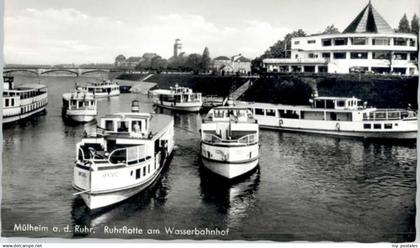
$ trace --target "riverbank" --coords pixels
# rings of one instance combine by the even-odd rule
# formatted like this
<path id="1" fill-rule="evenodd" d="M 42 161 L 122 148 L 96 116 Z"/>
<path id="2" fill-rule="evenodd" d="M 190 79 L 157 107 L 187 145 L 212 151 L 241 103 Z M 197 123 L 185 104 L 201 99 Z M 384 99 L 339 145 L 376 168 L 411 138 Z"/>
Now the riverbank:
<path id="1" fill-rule="evenodd" d="M 258 79 L 254 79 L 252 85 L 239 99 L 246 101 L 277 103 L 296 105 L 308 104 L 312 94 L 313 89 L 317 89 L 319 96 L 338 96 L 349 97 L 353 96 L 368 102 L 368 105 L 384 108 L 407 108 L 410 104 L 413 109 L 418 109 L 417 99 L 418 83 L 418 77 L 407 77 L 348 74 L 305 75 L 297 74 L 278 74 L 276 75 L 266 75 Z M 156 74 L 144 81 L 156 83 L 158 88 L 168 88 L 177 84 L 192 88 L 194 91 L 201 92 L 205 95 L 216 95 L 224 97 L 227 96 L 245 83 L 247 79 L 234 76 L 200 75 L 183 74 Z M 121 77 L 125 79 L 135 80 L 136 75 L 132 75 L 126 74 Z"/>

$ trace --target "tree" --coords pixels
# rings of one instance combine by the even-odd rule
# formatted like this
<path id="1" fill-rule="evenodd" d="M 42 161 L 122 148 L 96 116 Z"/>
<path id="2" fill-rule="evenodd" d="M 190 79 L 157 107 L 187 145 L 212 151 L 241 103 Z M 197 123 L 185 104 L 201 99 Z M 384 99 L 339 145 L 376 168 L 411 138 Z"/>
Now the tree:
<path id="1" fill-rule="evenodd" d="M 410 33 L 411 31 L 409 22 L 406 14 L 404 14 L 404 15 L 400 21 L 399 23 L 398 30 L 396 31 L 403 33 Z"/>
<path id="2" fill-rule="evenodd" d="M 153 57 L 150 62 L 150 69 L 153 70 L 159 71 L 166 70 L 168 63 L 166 59 L 162 59 L 162 57 L 160 56 L 155 56 L 157 57 Z"/>
<path id="3" fill-rule="evenodd" d="M 417 34 L 419 33 L 419 19 L 416 14 L 414 14 L 411 21 L 411 32 Z"/>
<path id="4" fill-rule="evenodd" d="M 175 57 L 171 57 L 168 61 L 168 67 L 166 67 L 170 70 L 179 71 L 185 71 L 185 66 L 187 58 L 181 54 Z"/>
<path id="5" fill-rule="evenodd" d="M 195 72 L 193 73 L 197 73 L 201 70 L 200 69 L 202 58 L 203 57 L 199 54 L 190 54 L 187 58 L 185 64 L 185 69 L 191 71 Z"/>
<path id="6" fill-rule="evenodd" d="M 208 72 L 210 68 L 210 63 L 211 59 L 210 57 L 209 50 L 206 46 L 205 48 L 202 55 L 201 60 L 201 70 L 204 72 Z"/>
<path id="7" fill-rule="evenodd" d="M 321 33 L 324 34 L 336 34 L 341 32 L 338 29 L 338 28 L 335 27 L 333 23 L 332 25 L 327 26 L 325 30 Z"/>
<path id="8" fill-rule="evenodd" d="M 286 35 L 283 40 L 279 40 L 264 53 L 261 57 L 264 58 L 289 58 L 290 56 L 291 42 L 291 38 L 302 37 L 306 36 L 306 33 L 301 29 L 298 30 L 287 34 Z"/>

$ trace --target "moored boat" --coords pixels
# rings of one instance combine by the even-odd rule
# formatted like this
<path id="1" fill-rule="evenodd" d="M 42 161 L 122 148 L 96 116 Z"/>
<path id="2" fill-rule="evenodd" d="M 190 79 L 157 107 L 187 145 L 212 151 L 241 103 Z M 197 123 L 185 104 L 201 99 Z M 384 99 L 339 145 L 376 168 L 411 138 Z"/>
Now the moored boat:
<path id="1" fill-rule="evenodd" d="M 28 118 L 33 116 L 39 113 L 45 112 L 46 105 L 48 104 L 48 90 L 46 86 L 41 84 L 23 84 L 15 87 L 14 82 L 14 78 L 11 76 L 4 76 L 3 91 L 3 96 L 2 123 L 5 124 L 14 122 Z"/>
<path id="2" fill-rule="evenodd" d="M 175 87 L 170 87 L 169 91 L 168 89 L 158 89 L 150 91 L 153 97 L 153 103 L 161 107 L 176 110 L 191 112 L 198 112 L 203 105 L 201 93 L 195 93 L 189 88 L 185 87 L 181 87 L 176 84 Z"/>
<path id="3" fill-rule="evenodd" d="M 97 114 L 97 102 L 95 99 L 93 94 L 87 91 L 87 89 L 79 86 L 76 86 L 72 93 L 63 93 L 63 102 L 62 113 L 65 118 L 75 122 L 80 122 L 85 123 L 94 120 Z"/>
<path id="4" fill-rule="evenodd" d="M 367 138 L 404 140 L 417 138 L 417 116 L 416 112 L 408 109 L 382 109 L 371 107 L 367 107 L 367 103 L 362 103 L 361 100 L 354 97 L 315 97 L 308 106 L 297 106 L 277 104 L 240 102 L 240 105 L 251 109 L 261 128 L 279 129 L 280 130 L 302 132 L 334 135 Z"/>
<path id="5" fill-rule="evenodd" d="M 259 131 L 257 121 L 253 118 L 252 113 L 249 109 L 242 107 L 234 106 L 231 104 L 228 106 L 221 106 L 211 109 L 201 124 L 201 154 L 203 165 L 211 171 L 226 178 L 230 179 L 235 178 L 253 170 L 258 165 L 259 157 Z"/>
<path id="6" fill-rule="evenodd" d="M 116 96 L 120 95 L 120 87 L 117 82 L 113 82 L 109 80 L 104 80 L 100 82 L 92 82 L 88 83 L 86 87 L 89 92 L 93 94 L 96 98 L 109 97 Z"/>
<path id="7" fill-rule="evenodd" d="M 96 135 L 84 138 L 77 145 L 77 160 L 74 166 L 73 179 L 73 186 L 90 209 L 96 209 L 120 202 L 144 190 L 158 178 L 172 153 L 174 145 L 174 122 L 172 116 L 159 114 L 140 113 L 138 102 L 134 100 L 132 108 L 133 112 L 111 114 L 101 118 Z"/>

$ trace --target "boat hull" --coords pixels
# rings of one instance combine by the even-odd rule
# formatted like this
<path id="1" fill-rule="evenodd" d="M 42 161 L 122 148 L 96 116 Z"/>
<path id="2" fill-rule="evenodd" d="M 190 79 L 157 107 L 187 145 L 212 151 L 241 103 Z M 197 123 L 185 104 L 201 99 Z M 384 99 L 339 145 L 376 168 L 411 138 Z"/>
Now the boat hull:
<path id="1" fill-rule="evenodd" d="M 204 157 L 202 157 L 202 162 L 205 167 L 214 173 L 224 177 L 228 179 L 232 179 L 240 176 L 249 172 L 254 169 L 255 169 L 259 162 L 258 158 L 244 162 L 237 162 L 233 163 L 208 159 Z"/>
<path id="2" fill-rule="evenodd" d="M 70 119 L 72 121 L 76 122 L 85 123 L 90 122 L 94 120 L 96 115 L 66 115 L 66 118 Z"/>
<path id="3" fill-rule="evenodd" d="M 292 132 L 300 132 L 318 134 L 323 134 L 337 136 L 352 137 L 370 139 L 385 139 L 406 140 L 417 139 L 418 135 L 417 131 L 413 130 L 409 131 L 399 131 L 387 132 L 383 131 L 379 132 L 365 131 L 367 132 L 359 131 L 348 131 L 342 130 L 338 131 L 330 130 L 323 130 L 304 128 L 296 128 L 280 127 L 265 125 L 260 125 L 260 128 L 265 129 L 269 129 L 285 131 Z"/>
<path id="4" fill-rule="evenodd" d="M 3 116 L 2 124 L 8 124 L 22 120 L 27 119 L 34 116 L 42 113 L 46 111 L 46 109 L 44 105 L 43 107 L 41 107 L 32 111 L 22 114 L 11 116 Z"/>
<path id="5" fill-rule="evenodd" d="M 191 112 L 198 112 L 201 108 L 201 104 L 194 105 L 180 104 L 174 105 L 176 106 L 170 104 L 166 104 L 154 103 L 158 106 L 164 108 L 180 111 Z"/>

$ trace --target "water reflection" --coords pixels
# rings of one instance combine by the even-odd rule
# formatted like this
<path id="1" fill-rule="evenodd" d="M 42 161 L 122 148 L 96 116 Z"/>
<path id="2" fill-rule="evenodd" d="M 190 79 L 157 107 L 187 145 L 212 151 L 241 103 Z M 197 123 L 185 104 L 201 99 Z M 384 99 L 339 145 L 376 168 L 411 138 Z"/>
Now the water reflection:
<path id="1" fill-rule="evenodd" d="M 208 204 L 214 205 L 219 213 L 224 216 L 227 226 L 231 228 L 238 228 L 242 225 L 242 220 L 248 216 L 248 211 L 255 206 L 256 196 L 260 180 L 260 168 L 259 166 L 251 172 L 233 181 L 229 181 L 219 176 L 212 173 L 203 166 L 200 166 L 199 172 L 201 195 L 204 202 Z"/>

